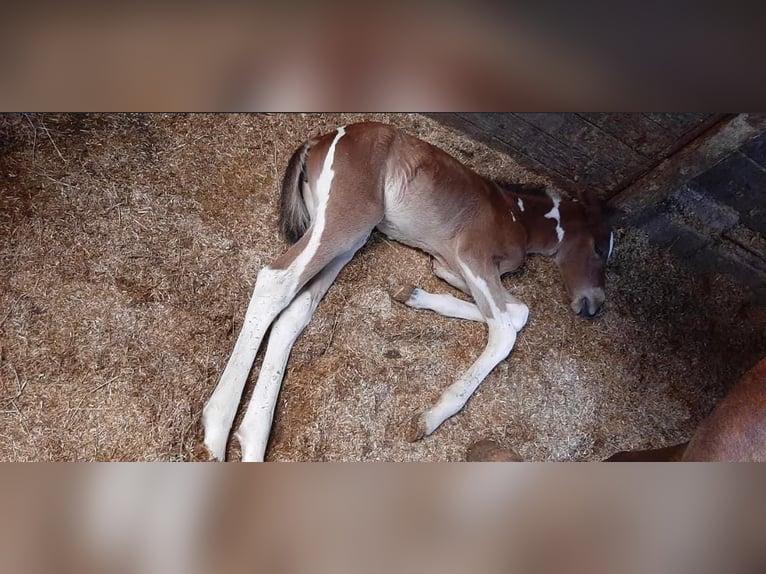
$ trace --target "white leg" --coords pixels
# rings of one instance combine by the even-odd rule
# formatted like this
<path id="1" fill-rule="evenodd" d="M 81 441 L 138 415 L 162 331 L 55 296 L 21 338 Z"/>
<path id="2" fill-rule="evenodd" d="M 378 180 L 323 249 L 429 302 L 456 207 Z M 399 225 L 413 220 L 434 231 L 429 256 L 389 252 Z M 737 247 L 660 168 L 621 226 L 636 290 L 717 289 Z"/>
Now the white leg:
<path id="1" fill-rule="evenodd" d="M 211 455 L 218 460 L 224 460 L 227 440 L 249 372 L 266 331 L 276 317 L 295 295 L 297 280 L 289 276 L 289 270 L 273 270 L 267 267 L 259 272 L 251 299 L 248 306 L 242 328 L 228 362 L 217 386 L 204 408 L 202 418 L 205 434 L 204 443 Z"/>
<path id="2" fill-rule="evenodd" d="M 393 297 L 398 301 L 414 309 L 431 310 L 443 316 L 486 323 L 486 320 L 476 304 L 462 300 L 448 294 L 433 294 L 415 286 L 407 286 Z M 514 326 L 527 322 L 523 318 L 526 313 L 524 304 L 514 298 L 509 294 L 505 307 L 514 319 Z"/>
<path id="3" fill-rule="evenodd" d="M 454 273 L 448 268 L 437 261 L 439 260 L 434 259 L 432 268 L 435 275 L 453 287 L 467 294 L 470 294 L 470 289 L 463 279 Z"/>
<path id="4" fill-rule="evenodd" d="M 476 276 L 466 264 L 461 264 L 466 281 L 488 325 L 488 342 L 486 348 L 470 368 L 453 384 L 443 393 L 436 405 L 412 418 L 407 433 L 410 440 L 418 440 L 432 433 L 446 420 L 461 410 L 481 383 L 497 364 L 508 356 L 514 346 L 517 332 L 526 324 L 528 317 L 528 307 L 514 298 L 504 290 L 498 274 L 485 277 Z"/>
<path id="5" fill-rule="evenodd" d="M 475 303 L 467 302 L 447 294 L 433 294 L 414 286 L 406 288 L 394 297 L 397 300 L 410 307 L 415 309 L 430 310 L 444 316 L 449 317 L 482 322 L 487 322 Z"/>
<path id="6" fill-rule="evenodd" d="M 488 320 L 489 333 L 487 346 L 480 356 L 464 374 L 442 394 L 438 402 L 433 407 L 418 415 L 413 419 L 409 439 L 417 440 L 432 433 L 446 420 L 461 410 L 480 384 L 498 363 L 507 357 L 515 344 L 516 332 L 507 313 L 504 313 L 500 318 Z"/>
<path id="7" fill-rule="evenodd" d="M 326 293 L 343 267 L 353 256 L 358 247 L 335 259 L 310 282 L 276 320 L 271 331 L 262 367 L 245 415 L 235 435 L 241 446 L 243 462 L 263 461 L 272 424 L 275 407 L 289 356 L 295 341 L 308 324 L 319 303 Z"/>
<path id="8" fill-rule="evenodd" d="M 316 272 L 332 261 L 333 255 L 322 248 L 323 234 L 327 220 L 326 216 L 334 175 L 333 165 L 336 145 L 345 133 L 344 128 L 339 128 L 324 160 L 322 171 L 317 179 L 315 192 L 317 205 L 309 234 L 303 238 L 278 260 L 289 265 L 274 264 L 275 270 L 267 266 L 259 273 L 240 334 L 218 385 L 203 410 L 202 420 L 205 432 L 204 443 L 211 455 L 218 460 L 224 459 L 229 434 L 249 372 L 266 331 L 277 316 L 294 298 L 302 286 L 311 276 L 303 277 L 310 266 L 318 265 Z"/>

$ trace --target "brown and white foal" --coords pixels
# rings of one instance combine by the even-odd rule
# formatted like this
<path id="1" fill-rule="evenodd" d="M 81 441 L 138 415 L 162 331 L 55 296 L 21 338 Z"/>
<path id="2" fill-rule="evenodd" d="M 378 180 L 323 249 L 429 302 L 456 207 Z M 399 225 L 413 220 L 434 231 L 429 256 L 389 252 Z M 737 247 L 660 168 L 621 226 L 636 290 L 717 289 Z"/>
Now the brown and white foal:
<path id="1" fill-rule="evenodd" d="M 264 360 L 248 409 L 236 434 L 245 461 L 263 460 L 279 391 L 291 348 L 341 269 L 365 243 L 375 227 L 389 237 L 432 255 L 435 275 L 472 297 L 473 303 L 412 288 L 401 300 L 411 307 L 436 311 L 442 315 L 485 322 L 488 327 L 488 344 L 477 360 L 447 389 L 433 407 L 412 417 L 407 435 L 413 441 L 432 433 L 448 418 L 460 411 L 481 382 L 500 361 L 507 357 L 528 318 L 528 307 L 505 290 L 500 276 L 521 266 L 528 252 L 555 256 L 575 313 L 589 318 L 598 314 L 604 301 L 604 269 L 613 247 L 613 236 L 602 220 L 597 207 L 585 202 L 563 200 L 557 193 L 518 193 L 480 176 L 443 151 L 393 127 L 377 123 L 359 123 L 305 142 L 290 159 L 283 182 L 280 219 L 282 231 L 293 247 L 259 272 L 239 337 L 219 383 L 203 410 L 204 444 L 215 459 L 224 460 L 228 437 L 248 374 L 267 329 L 273 324 Z"/>

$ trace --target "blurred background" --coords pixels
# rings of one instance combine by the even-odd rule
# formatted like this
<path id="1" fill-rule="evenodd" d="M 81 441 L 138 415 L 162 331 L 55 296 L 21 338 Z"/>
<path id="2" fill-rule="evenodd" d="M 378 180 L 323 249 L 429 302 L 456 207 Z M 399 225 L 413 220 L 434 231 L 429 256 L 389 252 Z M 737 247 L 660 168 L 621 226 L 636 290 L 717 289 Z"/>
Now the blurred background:
<path id="1" fill-rule="evenodd" d="M 753 574 L 764 571 L 764 477 L 761 467 L 669 465 L 472 465 L 288 465 L 226 471 L 225 465 L 115 465 L 11 468 L 0 496 L 3 507 L 2 559 L 7 572 L 129 572 L 166 574 L 204 572 L 344 573 L 348 572 L 545 573 Z M 47 468 L 44 477 L 35 468 Z"/>
<path id="2" fill-rule="evenodd" d="M 514 4 L 426 2 L 415 5 L 335 2 L 312 6 L 296 3 L 258 5 L 226 11 L 211 7 L 180 10 L 176 7 L 129 8 L 116 4 L 86 9 L 53 5 L 43 10 L 8 8 L 0 28 L 1 108 L 20 111 L 184 110 L 257 111 L 373 111 L 487 109 L 541 110 L 666 108 L 708 110 L 711 106 L 753 108 L 764 101 L 766 85 L 758 66 L 762 46 L 760 8 L 711 8 L 687 10 L 641 5 L 622 7 L 559 3 L 531 8 Z"/>
<path id="3" fill-rule="evenodd" d="M 530 467 L 471 466 L 470 470 L 424 467 L 303 466 L 225 475 L 222 467 L 138 466 L 116 465 L 92 467 L 7 467 L 1 492 L 0 551 L 7 572 L 329 572 L 390 570 L 456 572 L 669 572 L 750 574 L 765 571 L 763 468 L 759 467 L 643 467 L 638 471 L 617 467 Z M 753 108 L 766 101 L 766 82 L 760 70 L 762 17 L 757 8 L 732 7 L 673 12 L 669 7 L 586 7 L 575 3 L 528 8 L 439 2 L 412 6 L 350 4 L 256 6 L 227 13 L 216 9 L 98 7 L 87 10 L 60 5 L 40 9 L 6 8 L 0 27 L 0 109 L 21 111 L 182 110 L 264 111 L 512 109 L 516 110 Z"/>

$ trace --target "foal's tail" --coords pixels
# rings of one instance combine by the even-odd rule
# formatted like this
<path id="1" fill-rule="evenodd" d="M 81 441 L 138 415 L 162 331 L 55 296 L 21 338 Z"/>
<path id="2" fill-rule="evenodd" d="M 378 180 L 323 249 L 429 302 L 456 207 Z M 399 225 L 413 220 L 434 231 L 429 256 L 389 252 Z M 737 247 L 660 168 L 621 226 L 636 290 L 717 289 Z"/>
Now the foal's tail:
<path id="1" fill-rule="evenodd" d="M 293 244 L 301 238 L 310 225 L 311 221 L 310 214 L 304 200 L 302 192 L 302 186 L 308 183 L 308 179 L 305 170 L 305 162 L 309 151 L 315 142 L 313 140 L 309 140 L 296 150 L 290 159 L 284 175 L 280 199 L 279 227 L 282 235 L 288 243 Z"/>

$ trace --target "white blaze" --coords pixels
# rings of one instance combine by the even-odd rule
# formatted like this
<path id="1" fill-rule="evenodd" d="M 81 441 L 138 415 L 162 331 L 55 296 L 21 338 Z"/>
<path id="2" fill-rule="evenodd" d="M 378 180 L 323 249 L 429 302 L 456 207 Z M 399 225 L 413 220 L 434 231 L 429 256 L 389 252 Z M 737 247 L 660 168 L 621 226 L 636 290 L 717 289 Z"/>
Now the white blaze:
<path id="1" fill-rule="evenodd" d="M 559 244 L 562 241 L 565 233 L 563 227 L 561 226 L 559 206 L 561 202 L 560 196 L 554 190 L 547 190 L 547 193 L 552 201 L 553 205 L 550 211 L 543 216 L 543 217 L 555 220 L 556 224 L 556 232 Z"/>
<path id="2" fill-rule="evenodd" d="M 522 199 L 520 198 L 517 199 L 517 204 L 521 212 L 525 211 L 524 210 L 524 204 Z"/>

